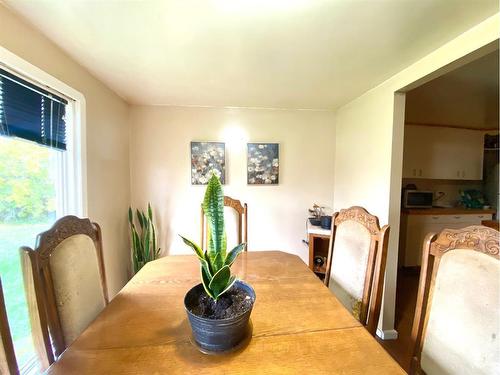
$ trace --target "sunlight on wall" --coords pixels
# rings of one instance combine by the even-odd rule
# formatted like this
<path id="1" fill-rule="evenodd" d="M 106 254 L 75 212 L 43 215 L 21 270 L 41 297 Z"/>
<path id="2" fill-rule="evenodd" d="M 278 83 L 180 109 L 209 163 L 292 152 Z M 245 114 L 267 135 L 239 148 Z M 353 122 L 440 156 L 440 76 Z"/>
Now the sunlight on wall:
<path id="1" fill-rule="evenodd" d="M 205 185 L 191 185 L 190 172 L 190 144 L 191 140 L 220 141 L 226 142 L 226 183 L 224 187 L 224 194 L 248 204 L 248 241 L 250 251 L 265 250 L 280 250 L 299 255 L 304 261 L 308 262 L 308 248 L 301 242 L 305 237 L 305 223 L 308 214 L 307 210 L 314 202 L 329 206 L 333 205 L 333 165 L 334 143 L 333 113 L 325 111 L 300 111 L 253 109 L 131 106 L 131 159 L 132 207 L 145 207 L 148 201 L 153 205 L 157 221 L 160 245 L 165 254 L 191 254 L 192 250 L 183 245 L 178 233 L 196 242 L 200 241 L 200 203 L 205 192 Z M 280 143 L 280 166 L 279 185 L 247 185 L 247 146 L 248 142 Z M 225 211 L 228 237 L 228 249 L 236 244 L 234 225 L 236 221 Z"/>
<path id="2" fill-rule="evenodd" d="M 229 123 L 226 127 L 221 130 L 220 138 L 225 142 L 227 147 L 236 150 L 243 150 L 245 145 L 248 141 L 249 137 L 247 132 L 237 123 Z"/>

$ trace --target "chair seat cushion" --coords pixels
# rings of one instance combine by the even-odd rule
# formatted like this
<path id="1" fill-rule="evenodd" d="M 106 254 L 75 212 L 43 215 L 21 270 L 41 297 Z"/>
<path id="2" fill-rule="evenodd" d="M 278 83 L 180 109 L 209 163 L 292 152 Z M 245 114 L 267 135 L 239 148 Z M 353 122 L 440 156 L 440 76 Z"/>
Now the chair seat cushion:
<path id="1" fill-rule="evenodd" d="M 358 319 L 359 318 L 364 289 L 367 266 L 371 240 L 371 234 L 364 226 L 357 222 L 353 221 L 345 221 L 336 227 L 334 247 L 332 255 L 330 280 L 329 281 L 329 288 L 346 308 Z"/>
<path id="2" fill-rule="evenodd" d="M 476 251 L 457 249 L 444 254 L 441 259 L 435 281 L 433 293 L 430 302 L 430 311 L 421 354 L 421 367 L 428 375 L 439 374 L 500 374 L 500 351 L 499 322 L 500 318 L 499 301 L 500 262 L 496 259 L 483 253 Z"/>
<path id="3" fill-rule="evenodd" d="M 82 234 L 69 237 L 61 242 L 54 250 L 50 257 L 50 268 L 52 276 L 57 307 L 63 335 L 66 345 L 70 345 L 95 318 L 105 306 L 105 300 L 101 282 L 98 260 L 95 245 L 91 238 Z"/>

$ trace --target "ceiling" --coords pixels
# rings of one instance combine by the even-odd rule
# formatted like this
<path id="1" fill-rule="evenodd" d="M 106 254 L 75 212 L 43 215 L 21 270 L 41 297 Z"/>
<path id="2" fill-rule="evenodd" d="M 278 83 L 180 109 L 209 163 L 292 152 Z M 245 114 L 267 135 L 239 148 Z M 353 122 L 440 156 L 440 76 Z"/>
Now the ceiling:
<path id="1" fill-rule="evenodd" d="M 497 50 L 491 53 L 435 79 L 406 93 L 405 120 L 407 124 L 448 125 L 459 127 L 481 129 L 498 129 L 499 123 L 499 51 Z"/>
<path id="2" fill-rule="evenodd" d="M 363 93 L 498 11 L 498 0 L 204 0 L 124 1 L 46 0 L 2 0 L 12 9 L 32 23 L 82 65 L 127 101 L 134 104 L 228 106 L 316 109 L 336 108 Z"/>
<path id="3" fill-rule="evenodd" d="M 467 64 L 444 75 L 437 79 L 440 81 L 447 80 L 456 82 L 466 86 L 474 86 L 486 92 L 498 93 L 499 85 L 499 53 L 498 50 Z"/>

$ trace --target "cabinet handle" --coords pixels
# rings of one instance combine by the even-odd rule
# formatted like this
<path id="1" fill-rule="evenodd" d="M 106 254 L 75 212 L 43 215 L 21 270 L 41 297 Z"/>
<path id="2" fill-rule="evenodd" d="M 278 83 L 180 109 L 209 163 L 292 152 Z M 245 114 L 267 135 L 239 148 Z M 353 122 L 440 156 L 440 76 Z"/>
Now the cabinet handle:
<path id="1" fill-rule="evenodd" d="M 416 169 L 413 169 L 413 176 L 416 176 Z"/>
<path id="2" fill-rule="evenodd" d="M 419 176 L 422 176 L 422 169 L 419 169 Z"/>
<path id="3" fill-rule="evenodd" d="M 461 219 L 461 216 L 454 216 L 455 219 Z"/>
<path id="4" fill-rule="evenodd" d="M 479 215 L 478 218 L 482 218 L 480 219 L 484 218 L 484 215 Z"/>
<path id="5" fill-rule="evenodd" d="M 432 219 L 436 220 L 440 217 L 437 216 L 432 216 Z"/>

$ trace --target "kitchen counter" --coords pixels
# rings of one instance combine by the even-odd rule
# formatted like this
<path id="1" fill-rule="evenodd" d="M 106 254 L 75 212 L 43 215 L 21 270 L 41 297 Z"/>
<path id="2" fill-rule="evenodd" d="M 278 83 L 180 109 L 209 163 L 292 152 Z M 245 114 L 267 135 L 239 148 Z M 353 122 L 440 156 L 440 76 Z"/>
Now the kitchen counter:
<path id="1" fill-rule="evenodd" d="M 421 208 L 403 209 L 401 213 L 408 215 L 470 215 L 487 214 L 491 215 L 496 213 L 496 209 L 472 209 L 460 207 L 456 207 L 452 208 Z"/>

